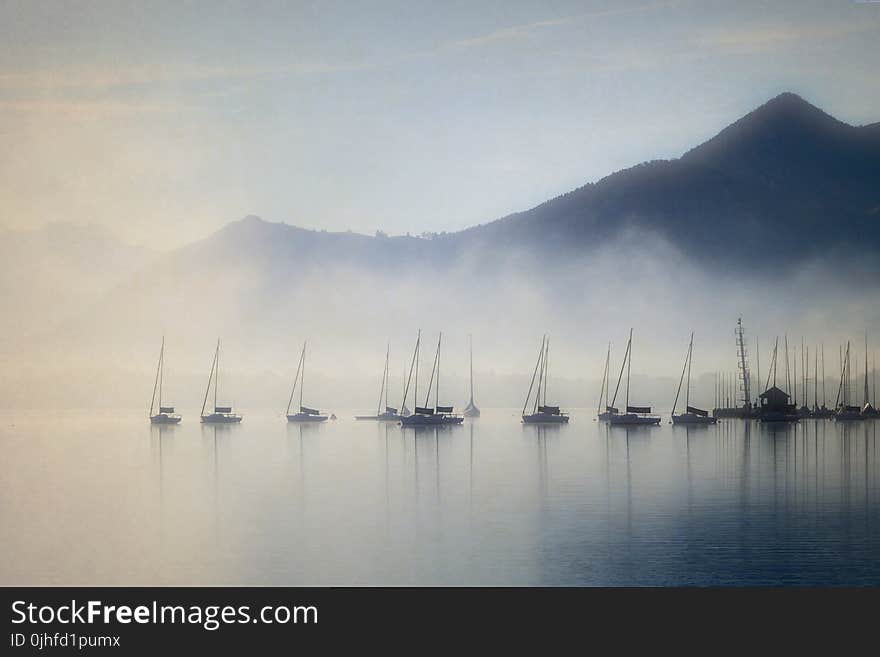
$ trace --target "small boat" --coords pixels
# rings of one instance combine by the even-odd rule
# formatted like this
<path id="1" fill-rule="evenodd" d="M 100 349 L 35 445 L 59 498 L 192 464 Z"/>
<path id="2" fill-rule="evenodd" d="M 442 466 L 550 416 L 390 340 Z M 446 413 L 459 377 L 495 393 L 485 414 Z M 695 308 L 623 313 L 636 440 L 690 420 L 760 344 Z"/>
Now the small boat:
<path id="1" fill-rule="evenodd" d="M 619 410 L 609 403 L 608 396 L 608 392 L 610 381 L 608 377 L 609 373 L 611 343 L 609 342 L 607 351 L 602 383 L 600 390 L 600 397 L 597 412 L 597 418 L 601 421 L 608 421 L 612 415 L 619 413 Z M 603 398 L 605 403 L 603 412 Z M 620 379 L 618 379 L 618 387 L 619 385 Z"/>
<path id="2" fill-rule="evenodd" d="M 609 419 L 610 424 L 615 426 L 620 425 L 634 426 L 639 425 L 658 425 L 662 419 L 658 416 L 653 414 L 650 406 L 632 406 L 629 402 L 630 380 L 632 349 L 632 330 L 631 328 L 627 347 L 625 361 L 627 369 L 627 376 L 625 413 L 612 415 Z"/>
<path id="3" fill-rule="evenodd" d="M 475 405 L 474 400 L 473 366 L 472 336 L 469 335 L 470 367 L 470 398 L 468 403 L 461 414 L 465 417 L 480 417 L 480 409 Z"/>
<path id="4" fill-rule="evenodd" d="M 402 427 L 432 427 L 458 425 L 462 423 L 464 419 L 462 415 L 455 414 L 452 406 L 439 406 L 440 357 L 442 336 L 442 332 L 438 338 L 437 348 L 424 404 L 421 408 L 415 404 L 414 411 L 411 415 L 399 418 Z M 415 366 L 416 386 L 414 390 L 414 399 L 416 401 L 418 377 L 418 359 L 420 351 L 420 331 L 419 331 L 410 371 L 404 393 L 404 404 L 408 393 L 410 378 L 413 372 L 413 363 Z M 435 390 L 435 404 L 433 408 L 428 405 L 432 388 Z"/>
<path id="5" fill-rule="evenodd" d="M 709 411 L 690 406 L 689 401 L 690 375 L 691 371 L 693 340 L 693 331 L 690 337 L 689 345 L 678 389 L 673 405 L 671 415 L 671 420 L 673 424 L 705 425 L 717 423 L 717 418 L 709 415 Z M 675 412 L 685 374 L 686 372 L 686 386 L 685 413 L 677 415 Z"/>
<path id="6" fill-rule="evenodd" d="M 242 416 L 235 413 L 231 406 L 218 406 L 219 370 L 220 340 L 218 339 L 207 388 L 200 413 L 201 423 L 228 424 L 240 423 L 242 420 Z M 205 413 L 208 396 L 213 382 L 214 391 L 214 412 L 207 414 Z"/>
<path id="7" fill-rule="evenodd" d="M 287 418 L 288 422 L 307 423 L 314 423 L 326 421 L 329 416 L 322 414 L 319 410 L 309 407 L 303 405 L 304 371 L 304 366 L 307 343 L 307 341 L 304 341 L 300 359 L 291 392 L 288 405 L 285 414 Z M 295 413 L 291 414 L 291 407 L 294 396 L 297 389 L 297 384 L 299 384 L 299 411 Z"/>
<path id="8" fill-rule="evenodd" d="M 397 421 L 402 417 L 398 414 L 398 409 L 387 405 L 388 401 L 389 358 L 390 356 L 390 343 L 386 352 L 386 359 L 382 379 L 380 386 L 380 393 L 376 415 L 363 415 L 354 417 L 356 420 Z M 384 412 L 383 409 L 383 399 L 384 401 Z"/>
<path id="9" fill-rule="evenodd" d="M 569 416 L 561 411 L 559 406 L 551 406 L 546 403 L 546 396 L 548 377 L 549 340 L 546 335 L 542 337 L 542 342 L 537 362 L 522 411 L 522 423 L 527 424 L 563 424 L 569 422 Z M 536 392 L 531 414 L 527 412 L 533 389 Z M 534 387 L 537 377 L 537 388 Z"/>
<path id="10" fill-rule="evenodd" d="M 162 403 L 162 396 L 164 373 L 164 345 L 165 341 L 163 336 L 157 368 L 156 378 L 154 384 L 153 397 L 152 395 L 149 416 L 152 424 L 178 424 L 182 419 L 180 415 L 176 413 L 174 406 L 164 406 Z M 155 408 L 158 407 L 158 412 L 154 413 Z"/>

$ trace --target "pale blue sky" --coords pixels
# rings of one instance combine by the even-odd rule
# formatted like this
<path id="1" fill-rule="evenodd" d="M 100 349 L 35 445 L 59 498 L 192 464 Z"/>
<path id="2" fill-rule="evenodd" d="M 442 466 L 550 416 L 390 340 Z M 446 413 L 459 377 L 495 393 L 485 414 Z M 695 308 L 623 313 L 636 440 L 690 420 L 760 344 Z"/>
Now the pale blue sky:
<path id="1" fill-rule="evenodd" d="M 689 1 L 489 2 L 47 2 L 4 0 L 0 11 L 0 226 L 20 228 L 60 220 L 98 222 L 130 240 L 168 247 L 198 238 L 227 222 L 251 214 L 308 227 L 369 232 L 379 228 L 393 233 L 459 229 L 529 207 L 638 161 L 677 156 L 770 97 L 790 89 L 850 124 L 880 121 L 880 3 L 844 1 L 746 2 Z"/>

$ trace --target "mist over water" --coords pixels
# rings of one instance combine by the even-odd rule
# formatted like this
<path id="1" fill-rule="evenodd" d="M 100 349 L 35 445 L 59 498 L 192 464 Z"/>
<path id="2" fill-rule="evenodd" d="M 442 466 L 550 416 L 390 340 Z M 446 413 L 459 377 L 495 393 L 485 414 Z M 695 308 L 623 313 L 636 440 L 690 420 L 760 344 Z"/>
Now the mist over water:
<path id="1" fill-rule="evenodd" d="M 0 408 L 142 408 L 149 400 L 161 336 L 166 336 L 167 398 L 180 406 L 200 405 L 217 336 L 222 338 L 222 394 L 230 403 L 267 409 L 284 407 L 303 339 L 309 339 L 307 395 L 321 408 L 372 407 L 377 397 L 385 347 L 391 342 L 391 396 L 402 394 L 402 380 L 419 327 L 432 350 L 439 332 L 443 331 L 442 395 L 457 406 L 467 401 L 467 335 L 473 334 L 478 401 L 487 406 L 509 407 L 521 403 L 543 333 L 551 339 L 551 390 L 563 406 L 589 406 L 596 402 L 608 341 L 612 342 L 612 372 L 616 377 L 630 327 L 634 328 L 632 391 L 637 403 L 671 406 L 690 331 L 695 331 L 692 400 L 706 407 L 714 402 L 714 371 L 735 372 L 737 363 L 733 331 L 737 317 L 743 316 L 755 381 L 759 357 L 765 379 L 774 336 L 788 334 L 792 352 L 803 336 L 812 353 L 821 342 L 826 348 L 826 389 L 836 392 L 839 344 L 852 338 L 854 361 L 862 368 L 864 334 L 868 332 L 870 357 L 876 347 L 870 329 L 880 323 L 876 286 L 858 284 L 859 278 L 821 263 L 780 270 L 778 278 L 761 271 L 711 270 L 693 263 L 671 245 L 648 234 L 625 233 L 619 241 L 574 258 L 517 249 L 487 251 L 451 243 L 449 237 L 415 241 L 358 237 L 344 250 L 305 254 L 282 243 L 289 227 L 247 219 L 194 246 L 159 258 L 132 278 L 120 274 L 119 282 L 59 321 L 52 303 L 26 307 L 31 316 L 29 332 L 7 330 L 1 349 Z M 423 373 L 430 369 L 429 355 L 423 355 Z"/>
<path id="2" fill-rule="evenodd" d="M 687 429 L 670 425 L 629 431 L 594 422 L 590 411 L 575 410 L 570 426 L 545 427 L 521 426 L 517 409 L 484 411 L 483 417 L 449 430 L 416 431 L 352 420 L 353 411 L 321 426 L 287 426 L 278 415 L 245 409 L 241 426 L 208 428 L 188 414 L 179 427 L 150 427 L 137 413 L 3 413 L 0 434 L 7 464 L 0 475 L 0 505 L 6 536 L 0 581 L 7 584 L 579 584 L 592 585 L 825 584 L 880 585 L 880 448 L 876 421 L 852 424 L 810 420 L 774 430 L 757 423 L 723 419 L 717 426 Z"/>

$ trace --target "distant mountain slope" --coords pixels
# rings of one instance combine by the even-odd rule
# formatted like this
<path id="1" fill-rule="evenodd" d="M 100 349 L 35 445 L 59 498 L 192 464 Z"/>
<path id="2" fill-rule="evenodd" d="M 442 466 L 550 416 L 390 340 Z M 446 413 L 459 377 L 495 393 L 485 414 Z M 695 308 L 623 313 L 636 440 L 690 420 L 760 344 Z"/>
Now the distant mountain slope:
<path id="1" fill-rule="evenodd" d="M 876 124 L 853 128 L 831 117 L 795 95 L 787 93 L 775 98 L 676 160 L 650 162 L 624 170 L 531 209 L 463 232 L 467 238 L 485 244 L 545 246 L 569 254 L 598 246 L 629 228 L 644 236 L 636 246 L 650 248 L 650 233 L 664 238 L 679 247 L 684 255 L 698 260 L 725 261 L 747 267 L 798 261 L 835 249 L 880 250 L 880 130 Z"/>

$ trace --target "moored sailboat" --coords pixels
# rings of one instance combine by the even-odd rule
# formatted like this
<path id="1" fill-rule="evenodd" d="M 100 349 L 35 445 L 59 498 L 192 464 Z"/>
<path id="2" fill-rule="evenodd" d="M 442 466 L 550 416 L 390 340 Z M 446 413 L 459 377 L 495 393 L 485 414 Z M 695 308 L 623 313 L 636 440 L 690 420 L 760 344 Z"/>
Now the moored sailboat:
<path id="1" fill-rule="evenodd" d="M 632 350 L 632 330 L 631 328 L 627 347 L 625 360 L 627 368 L 626 401 L 626 413 L 622 414 L 614 414 L 609 418 L 609 422 L 613 425 L 658 425 L 662 419 L 658 416 L 653 414 L 651 406 L 631 406 L 629 402 L 630 381 Z"/>
<path id="2" fill-rule="evenodd" d="M 602 383 L 600 390 L 600 397 L 597 412 L 597 418 L 601 421 L 607 421 L 613 415 L 619 413 L 618 409 L 613 406 L 613 403 L 609 405 L 608 394 L 610 383 L 609 377 L 610 369 L 610 359 L 611 343 L 609 342 L 607 351 Z M 619 387 L 620 377 L 617 383 Z M 605 403 L 603 411 L 603 399 Z"/>
<path id="3" fill-rule="evenodd" d="M 176 413 L 174 407 L 163 405 L 162 397 L 164 374 L 164 350 L 165 340 L 163 335 L 157 367 L 157 370 L 151 402 L 149 416 L 152 424 L 178 424 L 182 419 L 180 415 Z M 158 412 L 154 413 L 155 408 L 158 407 Z"/>
<path id="4" fill-rule="evenodd" d="M 671 418 L 673 424 L 688 424 L 701 425 L 714 424 L 718 421 L 716 417 L 710 416 L 708 411 L 690 406 L 689 401 L 690 378 L 691 370 L 693 343 L 693 333 L 692 331 L 686 357 L 676 396 L 672 407 Z M 676 415 L 675 411 L 681 390 L 682 380 L 685 376 L 686 372 L 686 384 L 685 413 Z"/>
<path id="5" fill-rule="evenodd" d="M 397 408 L 388 406 L 389 363 L 390 353 L 390 343 L 386 351 L 386 357 L 382 380 L 380 387 L 380 392 L 376 415 L 363 415 L 354 417 L 357 420 L 396 421 L 400 419 L 400 415 Z M 384 401 L 384 411 L 383 408 L 383 399 Z"/>
<path id="6" fill-rule="evenodd" d="M 470 398 L 462 413 L 463 417 L 480 417 L 480 409 L 475 405 L 474 398 L 473 360 L 472 336 L 469 335 L 470 372 Z"/>
<path id="7" fill-rule="evenodd" d="M 570 417 L 560 410 L 559 405 L 551 406 L 546 403 L 546 398 L 548 378 L 549 340 L 545 334 L 542 339 L 542 344 L 522 411 L 522 422 L 526 424 L 561 424 L 568 423 Z M 535 389 L 535 398 L 530 414 L 527 410 L 533 389 Z M 537 377 L 537 389 L 533 386 Z"/>
<path id="8" fill-rule="evenodd" d="M 215 354 L 203 403 L 200 413 L 201 422 L 205 423 L 224 424 L 232 424 L 241 422 L 242 416 L 235 413 L 232 406 L 218 406 L 219 372 L 220 340 L 218 339 Z M 213 382 L 214 391 L 214 409 L 212 413 L 207 414 L 205 413 L 208 396 Z"/>
<path id="9" fill-rule="evenodd" d="M 307 341 L 304 342 L 298 367 L 292 387 L 288 405 L 285 414 L 289 422 L 310 423 L 321 422 L 328 420 L 328 415 L 322 414 L 319 410 L 309 407 L 303 405 L 304 373 L 304 367 Z M 299 411 L 295 413 L 291 414 L 291 405 L 299 382 Z"/>
<path id="10" fill-rule="evenodd" d="M 464 419 L 462 415 L 455 414 L 453 406 L 439 406 L 440 364 L 442 333 L 439 334 L 435 357 L 423 407 L 415 406 L 412 415 L 400 418 L 400 424 L 405 427 L 444 426 L 461 424 Z M 414 393 L 414 404 L 417 404 L 418 360 L 420 349 L 420 330 L 413 357 L 413 362 L 416 367 L 416 385 Z M 432 387 L 435 391 L 435 403 L 433 407 L 429 407 L 429 403 Z M 408 379 L 404 394 L 404 407 L 408 391 L 410 381 Z M 410 377 L 414 371 L 411 364 Z"/>

